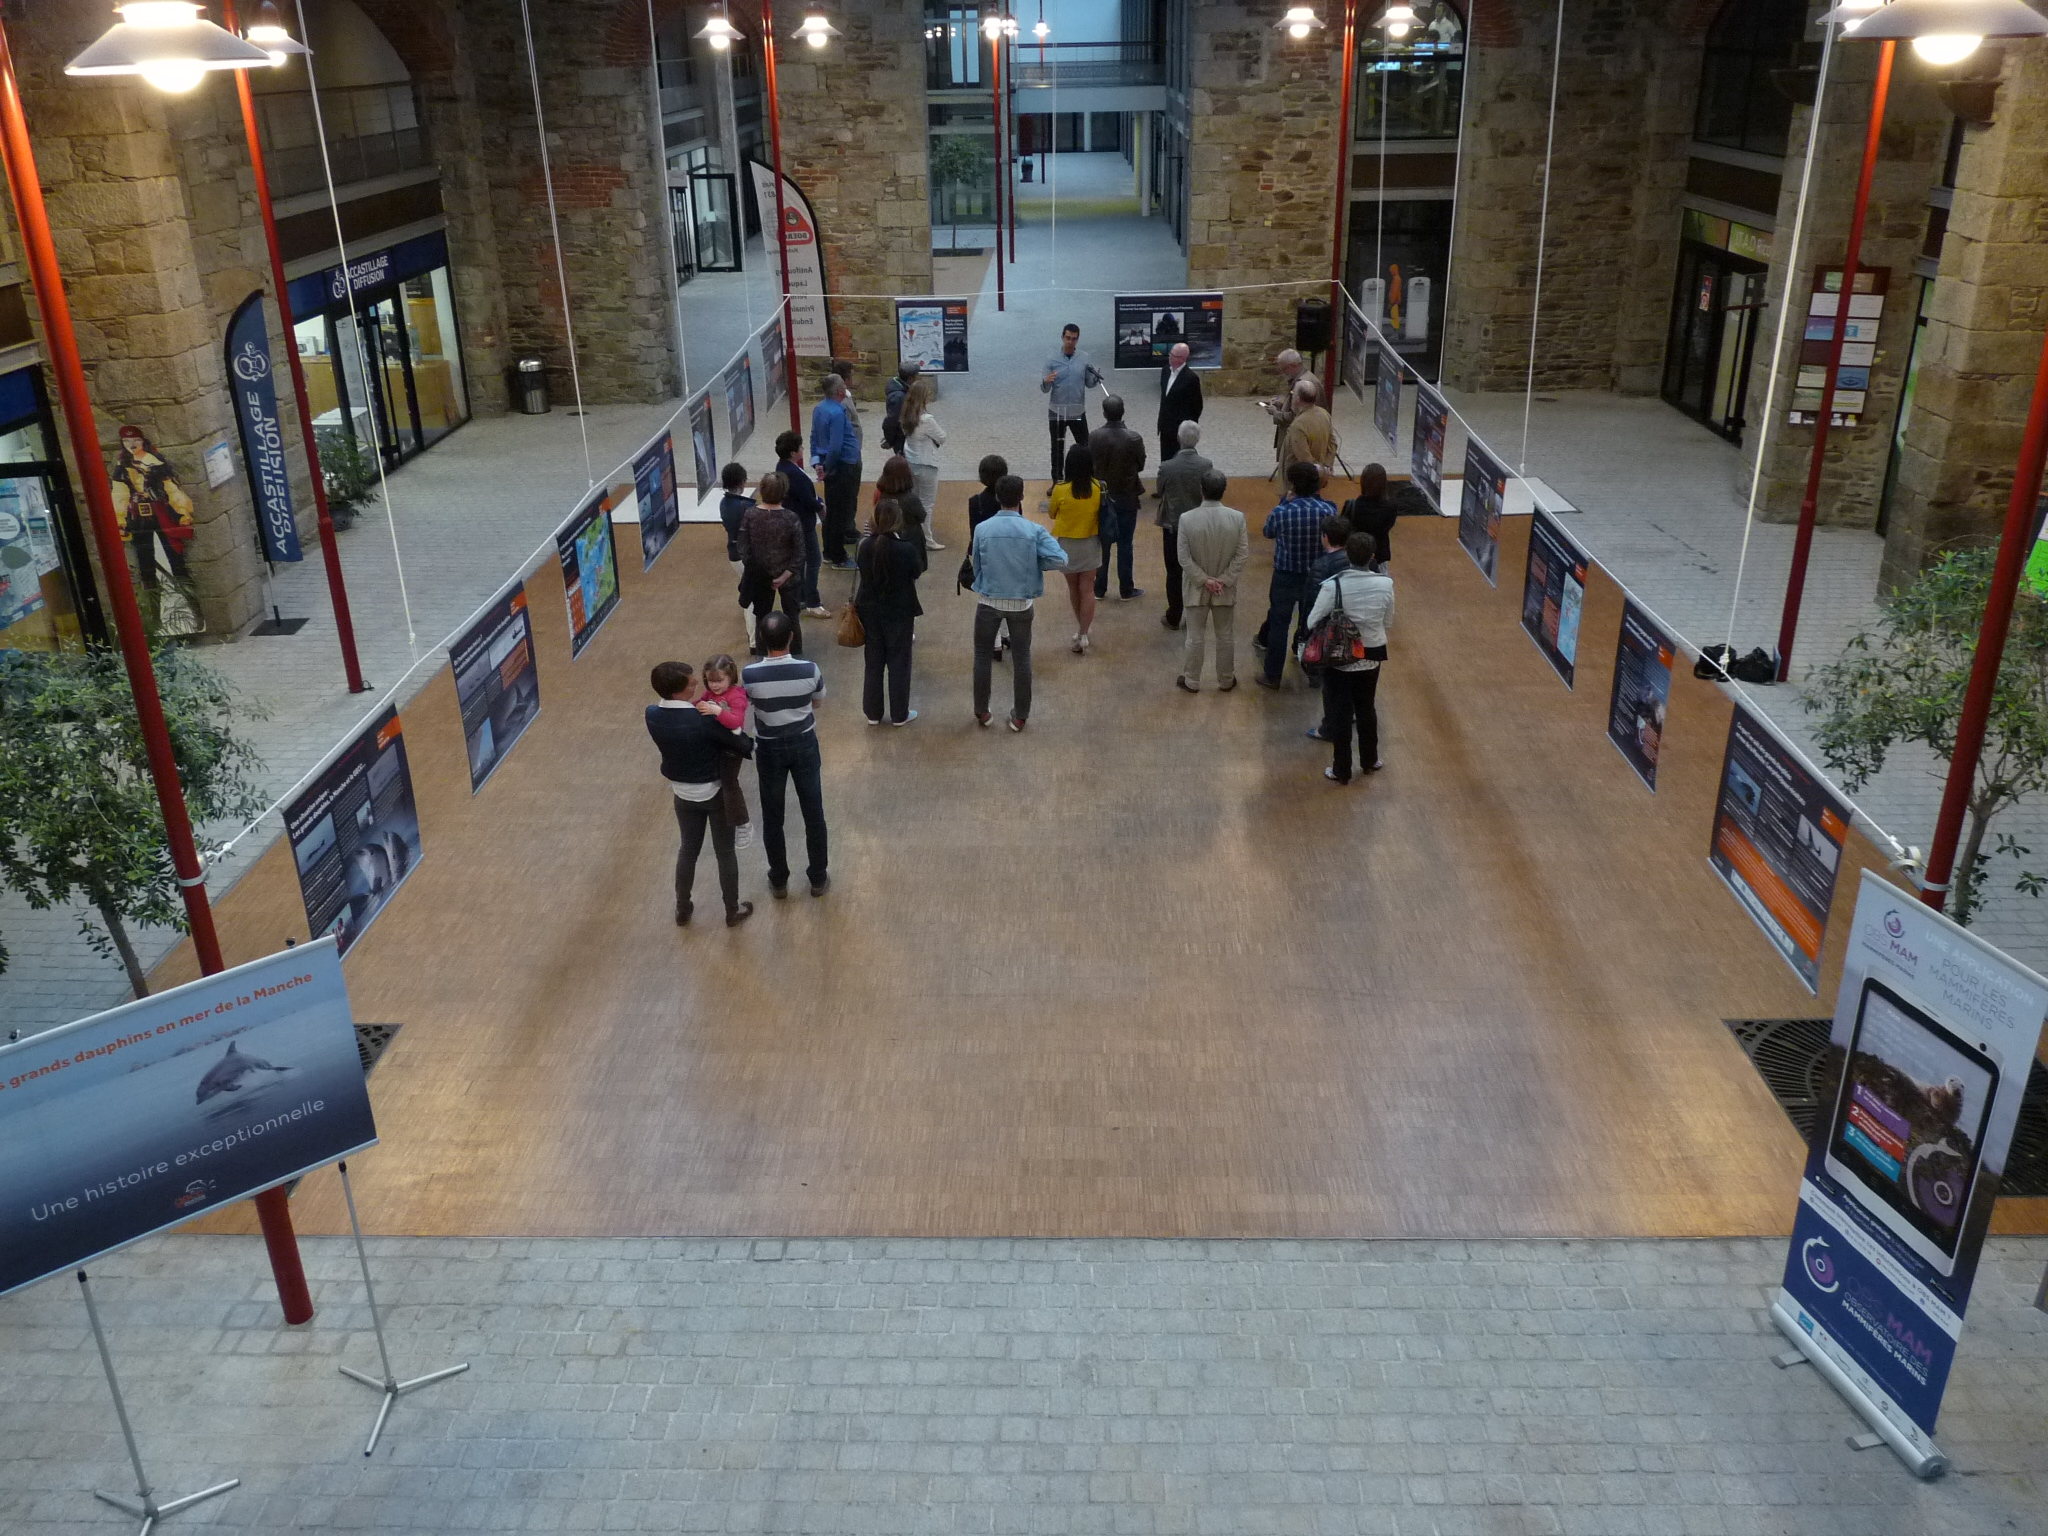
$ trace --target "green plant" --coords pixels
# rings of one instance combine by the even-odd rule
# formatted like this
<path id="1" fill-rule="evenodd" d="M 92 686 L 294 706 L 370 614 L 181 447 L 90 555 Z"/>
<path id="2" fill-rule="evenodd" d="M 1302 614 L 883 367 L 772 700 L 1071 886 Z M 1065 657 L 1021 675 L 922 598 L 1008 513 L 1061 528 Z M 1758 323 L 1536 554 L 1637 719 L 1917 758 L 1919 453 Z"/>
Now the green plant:
<path id="1" fill-rule="evenodd" d="M 953 188 L 957 194 L 946 201 L 954 216 L 951 222 L 957 226 L 958 189 L 963 186 L 977 184 L 989 178 L 993 168 L 994 157 L 990 142 L 979 135 L 970 133 L 936 135 L 929 152 L 929 173 L 936 184 Z"/>
<path id="2" fill-rule="evenodd" d="M 38 910 L 78 899 L 98 914 L 99 925 L 81 916 L 81 931 L 100 955 L 118 954 L 136 996 L 147 995 L 147 980 L 128 933 L 129 922 L 184 929 L 186 919 L 143 746 L 134 700 L 118 653 L 105 647 L 55 653 L 0 651 L 0 880 Z M 231 730 L 231 694 L 219 675 L 177 644 L 158 644 L 153 660 L 174 756 L 194 828 L 226 820 L 247 820 L 263 807 L 250 775 L 259 765 L 254 752 Z M 219 849 L 201 836 L 202 857 Z"/>
<path id="3" fill-rule="evenodd" d="M 316 428 L 316 442 L 330 515 L 339 530 L 351 526 L 362 505 L 368 501 L 378 488 L 379 478 L 376 464 L 365 452 L 354 433 L 342 427 Z"/>
<path id="4" fill-rule="evenodd" d="M 1947 761 L 1955 749 L 1958 722 L 1990 586 L 1993 550 L 1945 554 L 1910 587 L 1883 600 L 1876 632 L 1856 634 L 1838 660 L 1813 672 L 1806 687 L 1806 708 L 1822 716 L 1816 733 L 1825 760 L 1853 792 L 1880 770 L 1891 747 L 1902 742 L 1921 742 Z M 1986 834 L 1994 818 L 2022 798 L 2048 787 L 2048 599 L 2022 586 L 1998 673 L 1948 912 L 1965 925 L 1981 910 L 1992 857 L 2022 859 L 2032 851 L 2005 834 L 1987 851 Z M 2014 887 L 2031 896 L 2048 887 L 2048 876 L 2021 869 Z"/>

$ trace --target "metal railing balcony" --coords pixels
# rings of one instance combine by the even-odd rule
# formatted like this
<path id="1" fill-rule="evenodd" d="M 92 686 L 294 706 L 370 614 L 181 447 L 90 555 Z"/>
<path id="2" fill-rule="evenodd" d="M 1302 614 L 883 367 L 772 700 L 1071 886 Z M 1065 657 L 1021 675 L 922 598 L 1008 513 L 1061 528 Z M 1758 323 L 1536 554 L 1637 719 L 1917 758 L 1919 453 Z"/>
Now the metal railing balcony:
<path id="1" fill-rule="evenodd" d="M 1150 41 L 1037 44 L 1019 39 L 1013 54 L 1014 81 L 1019 90 L 1052 87 L 1154 86 L 1164 84 L 1164 51 L 1161 43 Z"/>
<path id="2" fill-rule="evenodd" d="M 322 89 L 320 99 L 335 183 L 339 186 L 432 166 L 433 160 L 410 83 Z M 325 188 L 326 175 L 310 97 L 302 93 L 256 94 L 255 101 L 273 198 L 281 199 Z"/>

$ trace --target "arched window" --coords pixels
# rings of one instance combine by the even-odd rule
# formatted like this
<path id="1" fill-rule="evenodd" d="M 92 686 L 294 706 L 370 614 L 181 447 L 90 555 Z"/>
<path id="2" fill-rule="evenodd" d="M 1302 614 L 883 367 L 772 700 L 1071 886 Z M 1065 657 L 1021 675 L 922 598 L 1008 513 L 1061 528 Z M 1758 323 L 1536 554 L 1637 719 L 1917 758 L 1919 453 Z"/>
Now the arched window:
<path id="1" fill-rule="evenodd" d="M 1404 38 L 1392 39 L 1379 26 L 1360 29 L 1354 134 L 1360 141 L 1385 137 L 1390 140 L 1436 139 L 1455 140 L 1459 135 L 1465 52 L 1465 24 L 1448 0 L 1421 0 L 1414 5 L 1418 19 Z"/>
<path id="2" fill-rule="evenodd" d="M 1806 7 L 1802 0 L 1726 0 L 1711 28 L 1704 53 L 1694 133 L 1698 142 L 1780 158 L 1786 151 L 1793 102 L 1772 83 L 1772 72 L 1797 65 L 1805 27 Z"/>

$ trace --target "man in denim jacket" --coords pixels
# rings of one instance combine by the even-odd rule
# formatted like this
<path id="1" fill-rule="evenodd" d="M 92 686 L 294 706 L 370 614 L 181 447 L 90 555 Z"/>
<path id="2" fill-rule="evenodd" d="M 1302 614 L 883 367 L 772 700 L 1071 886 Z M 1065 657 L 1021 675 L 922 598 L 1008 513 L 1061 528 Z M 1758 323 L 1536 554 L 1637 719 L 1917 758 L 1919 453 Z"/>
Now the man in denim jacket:
<path id="1" fill-rule="evenodd" d="M 1026 519 L 1020 511 L 1025 488 L 1021 477 L 1005 475 L 995 483 L 998 511 L 975 527 L 971 546 L 972 586 L 978 597 L 974 629 L 973 706 L 978 725 L 989 726 L 994 643 L 999 630 L 1007 620 L 1013 670 L 1013 707 L 1007 721 L 1010 731 L 1021 733 L 1028 719 L 1032 697 L 1031 638 L 1035 599 L 1044 592 L 1043 572 L 1066 567 L 1067 560 L 1058 543 L 1046 529 Z"/>

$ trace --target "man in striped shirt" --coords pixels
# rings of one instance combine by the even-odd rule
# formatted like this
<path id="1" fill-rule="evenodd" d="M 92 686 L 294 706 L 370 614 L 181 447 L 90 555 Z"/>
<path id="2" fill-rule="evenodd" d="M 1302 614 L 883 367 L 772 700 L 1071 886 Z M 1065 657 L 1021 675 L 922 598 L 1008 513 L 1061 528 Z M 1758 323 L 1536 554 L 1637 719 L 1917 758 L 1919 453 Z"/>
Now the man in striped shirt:
<path id="1" fill-rule="evenodd" d="M 793 782 L 806 836 L 808 882 L 812 897 L 821 897 L 828 890 L 827 833 L 821 789 L 821 757 L 815 729 L 814 701 L 827 693 L 822 673 L 815 662 L 789 655 L 796 624 L 788 614 L 773 611 L 759 620 L 758 637 L 765 656 L 743 668 L 742 682 L 753 713 L 763 835 L 771 891 L 776 899 L 786 899 L 790 874 L 785 839 L 785 785 Z"/>

